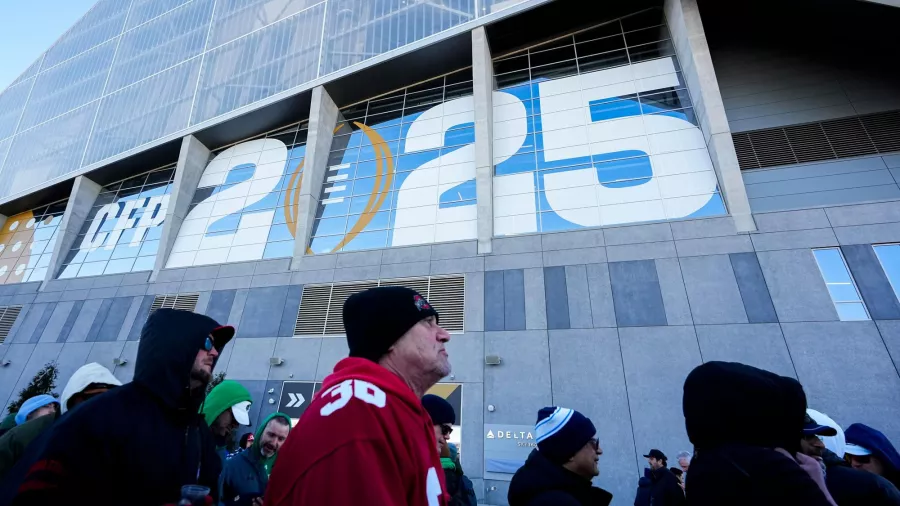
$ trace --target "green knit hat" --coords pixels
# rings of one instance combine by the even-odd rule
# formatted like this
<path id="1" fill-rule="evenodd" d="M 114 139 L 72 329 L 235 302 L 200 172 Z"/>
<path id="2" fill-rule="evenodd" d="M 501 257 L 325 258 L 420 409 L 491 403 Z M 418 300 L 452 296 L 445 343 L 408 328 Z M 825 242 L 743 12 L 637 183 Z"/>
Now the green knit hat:
<path id="1" fill-rule="evenodd" d="M 218 416 L 226 410 L 242 402 L 252 402 L 252 397 L 248 390 L 242 385 L 236 381 L 232 380 L 224 380 L 210 391 L 202 406 L 200 411 L 203 415 L 207 424 L 211 426 Z M 239 423 L 242 421 L 236 416 Z"/>

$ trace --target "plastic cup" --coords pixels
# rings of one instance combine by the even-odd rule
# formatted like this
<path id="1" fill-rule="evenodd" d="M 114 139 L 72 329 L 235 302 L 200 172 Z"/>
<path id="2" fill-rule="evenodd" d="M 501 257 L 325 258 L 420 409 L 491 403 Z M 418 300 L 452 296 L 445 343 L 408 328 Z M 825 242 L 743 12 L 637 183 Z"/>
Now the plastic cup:
<path id="1" fill-rule="evenodd" d="M 210 491 L 209 487 L 198 485 L 186 485 L 181 488 L 181 494 L 182 500 L 180 504 L 185 504 L 185 501 L 189 501 L 191 505 L 203 504 L 203 501 Z"/>

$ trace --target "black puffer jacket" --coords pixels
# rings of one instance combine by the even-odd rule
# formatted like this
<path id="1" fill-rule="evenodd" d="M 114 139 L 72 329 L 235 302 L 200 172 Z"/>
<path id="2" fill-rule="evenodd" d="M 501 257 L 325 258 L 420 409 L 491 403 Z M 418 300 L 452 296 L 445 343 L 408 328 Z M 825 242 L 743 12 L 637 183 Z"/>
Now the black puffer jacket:
<path id="1" fill-rule="evenodd" d="M 900 506 L 900 491 L 888 480 L 878 475 L 850 467 L 845 461 L 832 452 L 826 449 L 823 454 L 823 460 L 826 466 L 826 484 L 834 500 L 840 506 Z"/>
<path id="2" fill-rule="evenodd" d="M 801 386 L 796 380 L 742 364 L 713 361 L 699 366 L 688 375 L 684 385 L 683 410 L 688 435 L 695 448 L 695 455 L 691 462 L 690 478 L 686 483 L 687 504 L 691 506 L 735 506 L 780 505 L 829 506 L 829 502 L 816 484 L 794 460 L 774 450 L 781 447 L 792 454 L 797 452 L 805 416 L 806 398 Z"/>
<path id="3" fill-rule="evenodd" d="M 680 506 L 685 504 L 685 495 L 675 475 L 666 467 L 662 467 L 656 470 L 645 468 L 645 477 L 650 480 L 650 499 L 648 504 L 651 506 Z"/>
<path id="4" fill-rule="evenodd" d="M 509 506 L 607 506 L 614 496 L 605 490 L 592 486 L 591 482 L 546 459 L 538 450 L 533 450 L 526 461 L 525 465 L 516 472 L 510 484 L 508 495 Z"/>
<path id="5" fill-rule="evenodd" d="M 222 468 L 209 428 L 198 411 L 205 394 L 204 389 L 192 394 L 190 388 L 190 373 L 196 356 L 208 335 L 219 326 L 212 318 L 190 312 L 160 309 L 149 318 L 141 333 L 133 381 L 84 403 L 55 424 L 42 452 L 20 486 L 14 505 L 52 505 L 73 504 L 97 506 L 130 505 L 158 506 L 178 502 L 182 485 L 199 483 L 210 488 L 212 497 L 217 498 L 217 480 Z M 221 350 L 232 336 L 226 332 L 216 342 L 217 349 Z"/>

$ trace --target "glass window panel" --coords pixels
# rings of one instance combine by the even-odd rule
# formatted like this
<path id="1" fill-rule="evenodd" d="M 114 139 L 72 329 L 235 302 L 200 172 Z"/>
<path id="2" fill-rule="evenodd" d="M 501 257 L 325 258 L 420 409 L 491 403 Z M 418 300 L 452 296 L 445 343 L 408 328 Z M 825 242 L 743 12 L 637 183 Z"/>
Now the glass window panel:
<path id="1" fill-rule="evenodd" d="M 383 248 L 387 246 L 388 230 L 379 230 L 381 231 L 363 232 L 359 234 L 351 241 L 342 248 L 342 251 L 351 251 Z"/>
<path id="2" fill-rule="evenodd" d="M 618 21 L 615 21 L 577 33 L 574 37 L 576 42 L 580 42 L 600 38 L 607 37 L 622 33 L 621 27 Z"/>
<path id="3" fill-rule="evenodd" d="M 115 274 L 122 273 L 131 272 L 133 266 L 136 260 L 132 258 L 127 259 L 111 260 L 107 265 L 104 270 L 104 274 Z"/>
<path id="4" fill-rule="evenodd" d="M 155 256 L 150 256 L 148 257 L 140 257 L 136 259 L 131 269 L 132 272 L 136 272 L 153 270 L 155 262 Z"/>
<path id="5" fill-rule="evenodd" d="M 625 49 L 601 54 L 585 56 L 579 56 L 578 61 L 580 72 L 585 73 L 625 65 L 629 63 L 628 55 Z"/>
<path id="6" fill-rule="evenodd" d="M 145 182 L 146 185 L 151 185 L 161 183 L 168 183 L 174 180 L 175 167 L 172 168 L 154 171 L 148 174 L 147 180 Z"/>
<path id="7" fill-rule="evenodd" d="M 667 110 L 680 109 L 690 106 L 690 99 L 687 89 L 676 89 L 660 93 L 643 95 L 640 96 L 640 101 L 645 114 L 657 112 L 661 109 Z"/>
<path id="8" fill-rule="evenodd" d="M 560 217 L 559 215 L 554 212 L 544 212 L 539 214 L 540 225 L 540 229 L 542 232 L 546 232 L 570 230 L 576 229 L 581 227 Z"/>
<path id="9" fill-rule="evenodd" d="M 310 244 L 310 249 L 314 254 L 329 253 L 339 244 L 343 237 L 343 235 L 332 235 L 334 236 L 313 237 Z"/>
<path id="10" fill-rule="evenodd" d="M 145 256 L 156 255 L 159 245 L 159 241 L 145 241 L 141 247 L 138 256 Z"/>
<path id="11" fill-rule="evenodd" d="M 366 116 L 365 125 L 372 126 L 381 125 L 393 120 L 397 120 L 403 116 L 402 108 L 394 111 L 377 114 L 370 113 Z"/>
<path id="12" fill-rule="evenodd" d="M 473 80 L 472 68 L 466 68 L 447 75 L 445 78 L 445 84 L 448 86 Z"/>
<path id="13" fill-rule="evenodd" d="M 541 67 L 533 67 L 531 73 L 532 79 L 554 79 L 577 74 L 579 70 L 574 59 L 569 61 L 561 62 L 543 66 Z"/>
<path id="14" fill-rule="evenodd" d="M 534 171 L 537 166 L 535 155 L 534 153 L 524 153 L 526 154 L 514 155 L 507 160 L 499 164 L 495 165 L 495 175 L 511 174 Z"/>
<path id="15" fill-rule="evenodd" d="M 859 296 L 856 291 L 856 288 L 851 284 L 828 284 L 827 286 L 832 299 L 836 302 L 855 302 L 859 301 Z"/>
<path id="16" fill-rule="evenodd" d="M 668 31 L 664 25 L 660 25 L 655 27 L 626 32 L 624 36 L 629 47 L 665 40 L 670 38 Z"/>
<path id="17" fill-rule="evenodd" d="M 349 208 L 351 199 L 344 198 L 336 202 L 329 202 L 320 206 L 318 212 L 318 218 L 327 218 L 347 215 Z"/>
<path id="18" fill-rule="evenodd" d="M 401 110 L 403 107 L 405 94 L 401 92 L 390 97 L 376 100 L 370 101 L 367 116 L 373 116 L 384 113 Z"/>
<path id="19" fill-rule="evenodd" d="M 341 115 L 348 121 L 356 119 L 365 117 L 368 105 L 368 102 L 364 102 L 359 104 L 358 104 L 341 109 Z"/>
<path id="20" fill-rule="evenodd" d="M 531 77 L 529 70 L 523 70 L 495 76 L 495 79 L 499 90 L 503 90 L 505 88 L 522 84 L 530 81 Z"/>
<path id="21" fill-rule="evenodd" d="M 57 279 L 67 279 L 76 277 L 77 273 L 81 266 L 81 264 L 76 264 L 72 265 L 68 265 L 63 268 Z"/>
<path id="22" fill-rule="evenodd" d="M 619 100 L 617 96 L 616 98 L 599 100 L 589 102 L 590 118 L 595 122 L 631 116 L 640 115 L 641 110 L 637 97 L 622 97 L 626 100 Z"/>
<path id="23" fill-rule="evenodd" d="M 456 98 L 473 95 L 473 85 L 471 82 L 448 86 L 445 90 L 445 100 L 448 101 Z"/>
<path id="24" fill-rule="evenodd" d="M 653 7 L 652 9 L 626 17 L 621 20 L 624 30 L 629 31 L 647 27 L 660 25 L 665 23 L 662 10 Z"/>
<path id="25" fill-rule="evenodd" d="M 110 260 L 113 250 L 113 249 L 99 248 L 89 252 L 85 261 L 88 262 L 94 262 L 104 260 Z"/>
<path id="26" fill-rule="evenodd" d="M 120 244 L 114 248 L 113 252 L 110 258 L 111 260 L 127 258 L 133 258 L 137 257 L 140 250 L 140 245 L 132 246 L 126 243 L 127 244 Z"/>
<path id="27" fill-rule="evenodd" d="M 441 103 L 443 100 L 444 87 L 426 90 L 420 92 L 407 94 L 406 99 L 404 112 L 405 116 L 410 114 L 410 108 L 424 105 Z"/>
<path id="28" fill-rule="evenodd" d="M 581 57 L 625 49 L 625 39 L 620 35 L 616 35 L 616 36 L 585 42 L 576 45 L 576 51 L 579 57 Z"/>
<path id="29" fill-rule="evenodd" d="M 530 66 L 535 67 L 555 63 L 571 60 L 575 59 L 575 49 L 573 45 L 570 45 L 554 49 L 539 51 L 530 51 Z"/>
<path id="30" fill-rule="evenodd" d="M 670 56 L 675 56 L 675 51 L 674 47 L 670 39 L 656 43 L 646 44 L 641 46 L 629 47 L 628 51 L 632 63 Z"/>
<path id="31" fill-rule="evenodd" d="M 267 244 L 264 251 L 263 258 L 266 259 L 292 257 L 294 253 L 294 242 L 292 239 L 291 241 L 273 242 Z"/>
<path id="32" fill-rule="evenodd" d="M 900 245 L 892 244 L 894 245 L 874 245 L 873 248 L 887 277 L 890 282 L 896 296 L 900 298 L 900 271 Z"/>
<path id="33" fill-rule="evenodd" d="M 89 276 L 93 276 L 102 275 L 104 270 L 107 263 L 105 260 L 101 262 L 97 262 L 89 263 L 82 264 L 78 272 L 78 277 Z"/>
<path id="34" fill-rule="evenodd" d="M 852 283 L 850 275 L 839 250 L 835 248 L 830 248 L 826 249 L 819 249 L 813 250 L 826 283 Z"/>
<path id="35" fill-rule="evenodd" d="M 861 303 L 837 303 L 836 308 L 841 321 L 862 321 L 869 320 L 869 316 L 866 311 L 865 306 Z"/>
<path id="36" fill-rule="evenodd" d="M 116 200 L 116 192 L 101 192 L 98 196 L 94 204 L 94 211 Z"/>
<path id="37" fill-rule="evenodd" d="M 325 218 L 317 220 L 314 226 L 313 235 L 318 236 L 322 236 L 340 234 L 344 234 L 347 221 L 346 215 L 341 217 L 333 218 Z"/>
<path id="38" fill-rule="evenodd" d="M 267 242 L 271 242 L 291 240 L 293 239 L 293 236 L 285 223 L 279 225 L 275 225 L 271 227 L 268 237 Z"/>

